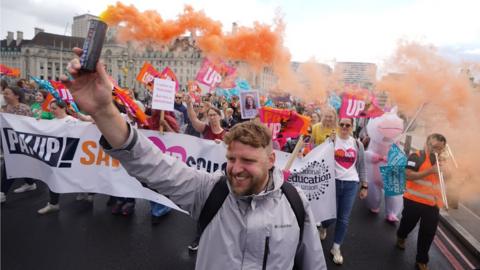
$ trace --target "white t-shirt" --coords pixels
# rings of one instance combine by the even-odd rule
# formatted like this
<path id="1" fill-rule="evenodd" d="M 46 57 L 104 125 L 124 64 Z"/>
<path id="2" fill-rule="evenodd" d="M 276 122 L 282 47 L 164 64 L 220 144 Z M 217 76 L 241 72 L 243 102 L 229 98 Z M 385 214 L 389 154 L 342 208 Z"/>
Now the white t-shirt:
<path id="1" fill-rule="evenodd" d="M 334 153 L 335 161 L 335 167 L 336 179 L 347 181 L 359 181 L 359 177 L 356 168 L 356 164 L 358 152 L 354 138 L 350 137 L 345 140 L 337 136 L 335 140 L 335 155 Z"/>

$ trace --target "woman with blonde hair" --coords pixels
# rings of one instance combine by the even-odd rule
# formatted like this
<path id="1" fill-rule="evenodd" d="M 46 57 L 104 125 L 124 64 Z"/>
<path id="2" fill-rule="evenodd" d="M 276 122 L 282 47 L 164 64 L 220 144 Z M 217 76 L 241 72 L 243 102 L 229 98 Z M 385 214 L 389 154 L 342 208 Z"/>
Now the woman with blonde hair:
<path id="1" fill-rule="evenodd" d="M 312 144 L 312 148 L 323 143 L 332 133 L 332 132 L 336 130 L 337 126 L 337 114 L 335 109 L 329 106 L 322 111 L 321 122 L 313 125 L 312 128 L 311 140 Z"/>

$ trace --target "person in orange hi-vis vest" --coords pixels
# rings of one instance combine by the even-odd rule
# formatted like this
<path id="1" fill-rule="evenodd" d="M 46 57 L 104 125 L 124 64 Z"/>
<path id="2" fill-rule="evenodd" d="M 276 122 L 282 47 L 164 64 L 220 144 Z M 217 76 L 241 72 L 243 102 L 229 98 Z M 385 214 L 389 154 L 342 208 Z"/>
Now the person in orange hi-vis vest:
<path id="1" fill-rule="evenodd" d="M 406 186 L 404 194 L 404 207 L 400 224 L 397 234 L 397 242 L 396 244 L 399 249 L 404 250 L 407 236 L 414 228 L 420 219 L 417 243 L 416 268 L 421 270 L 428 269 L 427 265 L 429 260 L 428 253 L 436 232 L 439 219 L 439 209 L 444 206 L 442 198 L 438 168 L 436 163 L 439 162 L 439 166 L 444 177 L 448 177 L 449 173 L 445 161 L 440 157 L 438 162 L 435 155 L 436 153 L 439 157 L 444 150 L 446 145 L 446 138 L 440 134 L 435 133 L 428 136 L 423 150 L 410 154 L 406 168 Z"/>

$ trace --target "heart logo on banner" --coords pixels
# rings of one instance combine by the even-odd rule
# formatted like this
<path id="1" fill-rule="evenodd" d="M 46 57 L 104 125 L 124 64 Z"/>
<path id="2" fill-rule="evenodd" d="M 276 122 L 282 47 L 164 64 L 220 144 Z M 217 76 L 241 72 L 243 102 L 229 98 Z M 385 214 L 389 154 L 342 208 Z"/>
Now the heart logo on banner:
<path id="1" fill-rule="evenodd" d="M 176 157 L 180 159 L 184 162 L 186 161 L 187 156 L 186 151 L 183 147 L 179 146 L 174 146 L 167 148 L 163 142 L 158 138 L 156 137 L 150 136 L 149 139 L 164 153 L 169 154 L 174 157 Z"/>
<path id="2" fill-rule="evenodd" d="M 356 159 L 356 152 L 354 149 L 350 148 L 345 151 L 342 149 L 337 149 L 335 152 L 335 161 L 342 167 L 346 169 L 349 169 L 354 163 Z"/>

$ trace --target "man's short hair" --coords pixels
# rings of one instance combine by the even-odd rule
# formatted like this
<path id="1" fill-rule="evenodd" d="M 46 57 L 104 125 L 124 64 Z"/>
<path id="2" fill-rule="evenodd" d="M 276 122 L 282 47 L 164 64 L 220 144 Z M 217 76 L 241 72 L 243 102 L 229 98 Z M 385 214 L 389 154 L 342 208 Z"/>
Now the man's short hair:
<path id="1" fill-rule="evenodd" d="M 446 140 L 445 136 L 442 135 L 438 133 L 432 133 L 434 134 L 430 134 L 427 138 L 427 141 L 431 141 L 429 140 L 434 139 L 445 144 L 446 144 Z"/>
<path id="2" fill-rule="evenodd" d="M 271 145 L 272 137 L 271 132 L 264 124 L 253 121 L 247 121 L 234 125 L 224 137 L 224 141 L 227 146 L 236 141 L 251 146 L 255 148 L 265 148 Z"/>

